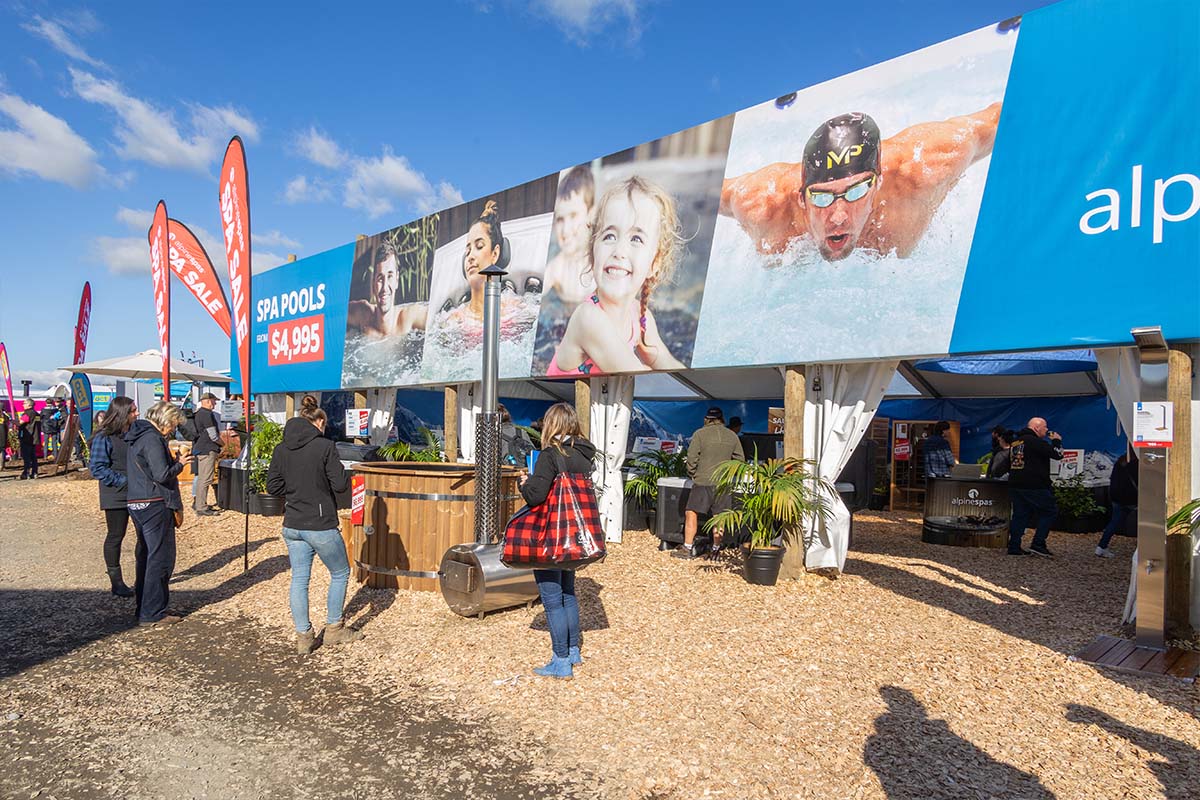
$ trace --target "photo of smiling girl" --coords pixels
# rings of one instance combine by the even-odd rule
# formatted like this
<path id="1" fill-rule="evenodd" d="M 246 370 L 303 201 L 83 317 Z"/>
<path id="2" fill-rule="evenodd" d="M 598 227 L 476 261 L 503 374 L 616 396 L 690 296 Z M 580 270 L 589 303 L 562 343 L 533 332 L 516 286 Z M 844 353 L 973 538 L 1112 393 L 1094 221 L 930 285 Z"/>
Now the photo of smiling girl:
<path id="1" fill-rule="evenodd" d="M 682 369 L 684 365 L 672 355 L 659 334 L 649 303 L 657 286 L 670 281 L 684 245 L 674 199 L 659 185 L 635 175 L 608 188 L 596 208 L 587 256 L 596 291 L 572 313 L 566 331 L 546 372 L 549 377 L 585 376 L 608 373 Z"/>

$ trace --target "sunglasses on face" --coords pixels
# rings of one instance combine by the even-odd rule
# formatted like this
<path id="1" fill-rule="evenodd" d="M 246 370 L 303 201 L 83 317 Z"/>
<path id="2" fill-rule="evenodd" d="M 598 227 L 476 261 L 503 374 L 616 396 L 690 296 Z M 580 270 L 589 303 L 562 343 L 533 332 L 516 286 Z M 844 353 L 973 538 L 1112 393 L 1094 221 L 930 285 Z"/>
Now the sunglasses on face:
<path id="1" fill-rule="evenodd" d="M 876 180 L 876 175 L 871 176 L 851 186 L 843 192 L 839 193 L 809 189 L 805 189 L 806 200 L 819 208 L 826 208 L 832 205 L 838 198 L 842 198 L 849 202 L 855 202 L 865 197 Z"/>

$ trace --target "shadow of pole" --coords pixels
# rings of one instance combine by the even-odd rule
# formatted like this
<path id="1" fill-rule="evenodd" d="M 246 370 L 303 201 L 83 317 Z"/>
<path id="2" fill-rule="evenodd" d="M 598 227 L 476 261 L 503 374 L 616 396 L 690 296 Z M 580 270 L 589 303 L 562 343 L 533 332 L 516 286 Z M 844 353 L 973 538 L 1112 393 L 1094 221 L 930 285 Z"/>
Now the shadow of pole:
<path id="1" fill-rule="evenodd" d="M 893 800 L 915 800 L 931 797 L 984 798 L 1031 800 L 1055 797 L 1035 776 L 994 758 L 969 741 L 954 733 L 943 720 L 930 718 L 925 708 L 910 691 L 896 686 L 884 686 L 879 691 L 889 709 L 875 719 L 874 732 L 864 744 L 864 761 L 877 775 L 887 797 Z"/>

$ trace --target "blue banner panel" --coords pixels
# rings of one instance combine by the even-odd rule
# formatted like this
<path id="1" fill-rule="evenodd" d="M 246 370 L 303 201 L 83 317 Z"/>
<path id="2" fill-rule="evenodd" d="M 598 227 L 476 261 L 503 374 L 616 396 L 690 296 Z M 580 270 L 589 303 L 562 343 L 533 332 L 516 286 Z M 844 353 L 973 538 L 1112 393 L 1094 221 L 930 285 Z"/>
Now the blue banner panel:
<path id="1" fill-rule="evenodd" d="M 1200 58 L 1195 35 L 1200 28 L 1200 5 L 1191 0 L 1156 0 L 1136 3 L 1105 0 L 1080 0 L 1050 6 L 1024 17 L 950 347 L 951 352 L 1130 343 L 1130 327 L 1159 324 L 1168 340 L 1200 337 L 1200 131 L 1195 114 L 1200 102 Z"/>
<path id="2" fill-rule="evenodd" d="M 340 388 L 350 279 L 355 245 L 349 244 L 254 276 L 252 291 L 252 389 L 255 394 L 278 392 L 334 390 Z M 230 361 L 234 366 L 234 377 L 238 378 L 235 359 Z"/>
<path id="3" fill-rule="evenodd" d="M 85 373 L 72 373 L 70 380 L 70 386 L 75 407 L 79 420 L 80 430 L 85 440 L 90 441 L 92 435 L 94 418 L 94 400 L 89 378 Z"/>

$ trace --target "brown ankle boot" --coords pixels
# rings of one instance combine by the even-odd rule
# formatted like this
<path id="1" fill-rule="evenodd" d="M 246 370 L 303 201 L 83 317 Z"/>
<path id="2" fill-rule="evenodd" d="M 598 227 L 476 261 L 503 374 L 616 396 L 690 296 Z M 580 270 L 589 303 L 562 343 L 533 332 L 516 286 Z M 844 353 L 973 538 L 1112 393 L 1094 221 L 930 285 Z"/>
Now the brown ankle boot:
<path id="1" fill-rule="evenodd" d="M 304 656 L 311 654 L 315 647 L 315 632 L 311 627 L 308 631 L 297 634 L 296 647 L 296 651 L 297 655 Z"/>
<path id="2" fill-rule="evenodd" d="M 326 645 L 347 644 L 360 640 L 364 637 L 361 632 L 345 626 L 344 621 L 327 625 L 324 634 L 324 642 Z"/>

